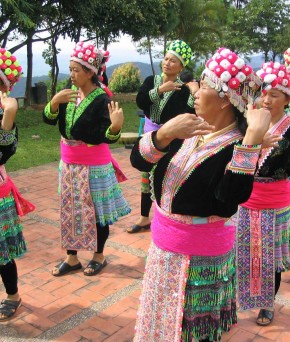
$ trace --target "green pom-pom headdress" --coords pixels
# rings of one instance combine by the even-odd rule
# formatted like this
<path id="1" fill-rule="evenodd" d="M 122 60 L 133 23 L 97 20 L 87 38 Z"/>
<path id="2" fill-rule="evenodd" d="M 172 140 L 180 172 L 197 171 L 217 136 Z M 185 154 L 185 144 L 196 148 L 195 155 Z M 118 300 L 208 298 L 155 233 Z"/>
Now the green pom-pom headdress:
<path id="1" fill-rule="evenodd" d="M 189 45 L 183 41 L 181 40 L 174 40 L 168 45 L 166 49 L 166 53 L 170 53 L 174 55 L 179 59 L 183 66 L 186 66 L 190 61 L 192 57 L 192 51 Z"/>

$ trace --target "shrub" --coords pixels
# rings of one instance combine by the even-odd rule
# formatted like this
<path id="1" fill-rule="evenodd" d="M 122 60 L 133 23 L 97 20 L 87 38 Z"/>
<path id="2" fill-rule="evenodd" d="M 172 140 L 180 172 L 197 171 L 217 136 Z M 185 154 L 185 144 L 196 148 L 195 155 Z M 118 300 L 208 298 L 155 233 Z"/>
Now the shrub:
<path id="1" fill-rule="evenodd" d="M 139 68 L 133 65 L 133 63 L 125 63 L 127 64 L 123 64 L 117 68 L 113 70 L 112 76 L 109 82 L 109 87 L 113 92 L 118 93 L 128 93 L 137 92 L 142 82 L 142 79 L 141 74 Z"/>

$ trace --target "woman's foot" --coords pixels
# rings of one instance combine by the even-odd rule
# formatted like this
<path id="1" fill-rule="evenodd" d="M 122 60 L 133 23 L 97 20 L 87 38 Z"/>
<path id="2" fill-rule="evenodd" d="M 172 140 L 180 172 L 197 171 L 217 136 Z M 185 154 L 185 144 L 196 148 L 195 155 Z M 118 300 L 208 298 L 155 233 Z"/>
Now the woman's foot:
<path id="1" fill-rule="evenodd" d="M 82 266 L 76 255 L 68 255 L 65 260 L 60 263 L 53 268 L 52 273 L 53 276 L 61 276 L 75 270 L 81 269 L 82 267 Z"/>
<path id="2" fill-rule="evenodd" d="M 107 264 L 107 262 L 103 254 L 104 253 L 94 253 L 92 260 L 90 261 L 84 270 L 84 275 L 88 276 L 92 276 L 98 274 Z"/>
<path id="3" fill-rule="evenodd" d="M 10 318 L 15 315 L 16 312 L 21 305 L 21 299 L 18 293 L 14 295 L 8 295 L 7 298 L 2 300 L 0 304 L 0 322 L 8 320 Z"/>
<path id="4" fill-rule="evenodd" d="M 130 227 L 126 230 L 127 232 L 133 234 L 131 233 L 136 233 L 142 230 L 149 230 L 151 226 L 151 223 L 149 217 L 147 217 L 141 216 L 137 222 L 137 223 Z"/>
<path id="5" fill-rule="evenodd" d="M 274 316 L 274 310 L 271 310 L 261 309 L 259 312 L 256 322 L 258 325 L 262 326 L 266 326 L 270 324 L 273 320 Z"/>

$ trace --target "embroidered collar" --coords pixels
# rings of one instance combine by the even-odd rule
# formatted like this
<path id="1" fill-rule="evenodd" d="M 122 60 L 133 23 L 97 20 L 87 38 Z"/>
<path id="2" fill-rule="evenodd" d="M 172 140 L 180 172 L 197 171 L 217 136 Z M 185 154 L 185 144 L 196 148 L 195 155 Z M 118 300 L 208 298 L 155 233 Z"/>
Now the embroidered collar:
<path id="1" fill-rule="evenodd" d="M 100 95 L 105 93 L 105 91 L 101 88 L 99 87 L 95 89 L 89 94 L 80 102 L 78 106 L 76 106 L 76 103 L 70 102 L 68 104 L 66 110 L 66 134 L 68 138 L 71 138 L 71 130 L 74 125 L 79 118 L 84 112 L 89 105 L 93 102 L 96 97 Z M 74 85 L 70 88 L 73 90 L 78 90 L 78 88 Z"/>

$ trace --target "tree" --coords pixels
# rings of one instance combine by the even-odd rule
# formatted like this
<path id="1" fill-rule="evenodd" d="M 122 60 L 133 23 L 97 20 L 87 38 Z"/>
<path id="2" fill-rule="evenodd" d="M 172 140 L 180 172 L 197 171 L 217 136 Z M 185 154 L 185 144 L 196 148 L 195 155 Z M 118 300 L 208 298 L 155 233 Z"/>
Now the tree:
<path id="1" fill-rule="evenodd" d="M 138 91 L 139 87 L 141 86 L 142 80 L 140 70 L 132 63 L 127 63 L 120 66 L 113 71 L 111 79 L 109 82 L 109 87 L 113 92 L 120 93 L 130 93 Z"/>
<path id="2" fill-rule="evenodd" d="M 281 54 L 290 44 L 289 28 L 290 22 L 289 18 L 290 12 L 290 6 L 287 0 L 278 0 L 274 1 L 270 0 L 250 0 L 247 5 L 240 10 L 235 10 L 231 12 L 232 17 L 229 19 L 227 34 L 224 36 L 225 42 L 229 41 L 231 46 L 236 47 L 243 52 L 262 52 L 266 60 L 273 59 Z"/>

